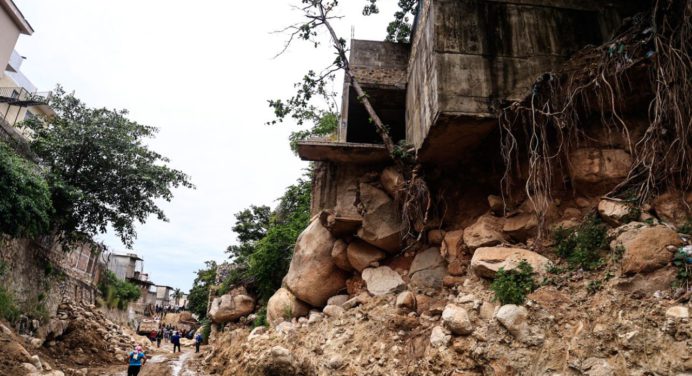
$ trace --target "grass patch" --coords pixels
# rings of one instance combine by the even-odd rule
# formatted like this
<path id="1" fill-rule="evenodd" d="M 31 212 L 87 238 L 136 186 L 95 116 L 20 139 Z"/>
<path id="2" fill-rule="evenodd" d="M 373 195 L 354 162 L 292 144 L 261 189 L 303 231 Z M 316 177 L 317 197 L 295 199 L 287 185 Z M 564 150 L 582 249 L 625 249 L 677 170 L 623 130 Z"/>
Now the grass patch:
<path id="1" fill-rule="evenodd" d="M 501 304 L 515 304 L 519 305 L 524 303 L 526 296 L 536 289 L 537 286 L 533 279 L 533 268 L 523 259 L 516 269 L 505 271 L 503 267 L 499 269 L 490 288 L 495 292 L 495 300 L 499 300 Z"/>
<path id="2" fill-rule="evenodd" d="M 592 216 L 575 229 L 565 229 L 561 227 L 556 230 L 553 235 L 556 245 L 556 251 L 559 256 L 567 260 L 569 267 L 575 269 L 580 268 L 586 270 L 594 270 L 599 268 L 605 263 L 599 253 L 607 247 L 607 233 L 606 226 L 602 224 L 597 217 Z"/>
<path id="3" fill-rule="evenodd" d="M 0 286 L 0 317 L 11 323 L 16 322 L 19 318 L 21 313 L 15 302 L 13 297 L 4 287 Z"/>
<path id="4" fill-rule="evenodd" d="M 253 322 L 252 324 L 253 328 L 261 326 L 265 326 L 266 327 L 268 326 L 267 317 L 267 310 L 266 306 L 262 306 L 261 308 L 256 311 L 256 318 Z"/>

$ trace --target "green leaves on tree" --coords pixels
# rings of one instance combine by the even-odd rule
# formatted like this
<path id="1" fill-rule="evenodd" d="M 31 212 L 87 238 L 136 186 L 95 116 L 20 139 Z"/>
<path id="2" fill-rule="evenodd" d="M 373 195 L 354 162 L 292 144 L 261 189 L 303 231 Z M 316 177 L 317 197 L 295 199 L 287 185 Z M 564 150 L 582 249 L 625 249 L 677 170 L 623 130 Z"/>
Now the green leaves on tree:
<path id="1" fill-rule="evenodd" d="M 53 205 L 55 212 L 52 225 L 57 233 L 65 234 L 66 240 L 85 239 L 106 231 L 110 225 L 126 246 L 130 248 L 136 235 L 135 222 L 144 223 L 151 215 L 161 220 L 168 220 L 155 201 L 159 199 L 172 200 L 172 189 L 179 187 L 193 187 L 187 175 L 167 166 L 168 159 L 150 149 L 145 142 L 156 134 L 157 128 L 140 124 L 127 118 L 127 111 L 87 107 L 82 101 L 58 87 L 49 103 L 57 115 L 46 119 L 29 121 L 25 124 L 33 133 L 32 150 L 39 158 L 50 186 Z"/>
<path id="2" fill-rule="evenodd" d="M 31 237 L 47 233 L 49 229 L 51 216 L 53 215 L 53 207 L 51 201 L 51 191 L 38 166 L 26 160 L 18 155 L 8 146 L 4 142 L 0 142 L 0 233 L 16 237 Z"/>

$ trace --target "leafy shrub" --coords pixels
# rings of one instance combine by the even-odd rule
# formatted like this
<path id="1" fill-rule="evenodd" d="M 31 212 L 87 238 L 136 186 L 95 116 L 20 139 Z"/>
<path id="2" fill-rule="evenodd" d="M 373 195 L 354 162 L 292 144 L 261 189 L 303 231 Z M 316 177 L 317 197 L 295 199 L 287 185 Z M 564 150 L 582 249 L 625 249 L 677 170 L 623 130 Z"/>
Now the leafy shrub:
<path id="1" fill-rule="evenodd" d="M 205 261 L 206 267 L 197 271 L 197 276 L 194 281 L 188 297 L 188 308 L 192 313 L 197 314 L 200 320 L 205 319 L 207 312 L 208 300 L 211 287 L 214 285 L 216 276 L 217 266 L 216 261 Z"/>
<path id="2" fill-rule="evenodd" d="M 692 218 L 688 218 L 685 224 L 684 224 L 678 228 L 678 232 L 684 234 L 688 235 L 692 235 Z"/>
<path id="3" fill-rule="evenodd" d="M 252 322 L 253 328 L 261 326 L 268 326 L 267 317 L 267 310 L 265 306 L 262 306 L 256 313 L 256 319 Z"/>
<path id="4" fill-rule="evenodd" d="M 43 235 L 48 231 L 53 210 L 49 185 L 40 172 L 37 166 L 19 156 L 8 146 L 4 142 L 0 142 L 0 232 L 15 237 Z"/>
<path id="5" fill-rule="evenodd" d="M 211 332 L 211 321 L 209 318 L 205 318 L 205 319 L 201 321 L 202 329 L 201 333 L 203 337 L 203 341 L 206 343 L 208 342 Z"/>
<path id="6" fill-rule="evenodd" d="M 676 279 L 674 283 L 673 287 L 688 287 L 692 281 L 692 268 L 688 262 L 688 257 L 686 253 L 680 248 L 676 253 L 673 259 L 672 263 L 677 269 Z"/>
<path id="7" fill-rule="evenodd" d="M 598 252 L 607 246 L 607 231 L 605 226 L 600 222 L 598 218 L 591 216 L 587 220 L 574 230 L 559 228 L 554 232 L 554 239 L 556 243 L 556 251 L 559 256 L 566 259 L 571 268 L 581 268 L 585 270 L 593 270 L 598 268 L 603 265 L 603 261 Z"/>
<path id="8" fill-rule="evenodd" d="M 516 269 L 505 271 L 503 267 L 499 269 L 490 288 L 495 292 L 495 299 L 500 301 L 503 304 L 514 304 L 521 305 L 525 300 L 527 295 L 531 293 L 537 287 L 533 279 L 533 268 L 523 259 Z"/>
<path id="9" fill-rule="evenodd" d="M 99 289 L 104 298 L 105 304 L 108 308 L 116 308 L 120 310 L 125 310 L 129 302 L 135 301 L 140 298 L 141 293 L 137 286 L 131 283 L 121 280 L 111 271 L 107 270 L 105 273 L 103 278 L 99 284 Z"/>
<path id="10" fill-rule="evenodd" d="M 0 317 L 6 320 L 11 323 L 13 323 L 19 319 L 20 313 L 11 294 L 0 285 Z"/>

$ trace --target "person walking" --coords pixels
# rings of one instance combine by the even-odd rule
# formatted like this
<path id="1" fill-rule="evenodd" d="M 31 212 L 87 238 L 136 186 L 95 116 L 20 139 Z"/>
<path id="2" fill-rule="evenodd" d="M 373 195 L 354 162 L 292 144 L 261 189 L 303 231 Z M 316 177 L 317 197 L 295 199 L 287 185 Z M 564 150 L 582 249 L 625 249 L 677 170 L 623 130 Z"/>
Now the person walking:
<path id="1" fill-rule="evenodd" d="M 199 353 L 200 351 L 200 347 L 203 341 L 203 337 L 201 333 L 198 333 L 195 338 L 195 341 L 196 353 Z"/>
<path id="2" fill-rule="evenodd" d="M 181 352 L 180 343 L 180 338 L 181 338 L 178 332 L 174 332 L 172 338 L 171 336 L 171 341 L 173 344 L 173 350 L 174 354 L 176 351 L 176 347 L 178 350 L 178 352 Z"/>
<path id="3" fill-rule="evenodd" d="M 160 345 L 164 335 L 163 333 L 164 331 L 163 329 L 159 329 L 159 330 L 156 337 L 157 348 L 160 348 Z"/>
<path id="4" fill-rule="evenodd" d="M 141 369 L 142 365 L 146 363 L 146 356 L 141 346 L 137 345 L 134 351 L 129 353 L 128 361 L 129 365 L 128 367 L 127 376 L 137 376 Z"/>

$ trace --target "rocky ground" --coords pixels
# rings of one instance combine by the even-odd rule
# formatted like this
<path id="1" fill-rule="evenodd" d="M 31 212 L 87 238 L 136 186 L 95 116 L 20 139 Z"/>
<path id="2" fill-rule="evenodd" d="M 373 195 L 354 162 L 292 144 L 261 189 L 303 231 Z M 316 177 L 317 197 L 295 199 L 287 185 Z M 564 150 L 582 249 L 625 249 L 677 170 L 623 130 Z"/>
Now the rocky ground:
<path id="1" fill-rule="evenodd" d="M 192 370 L 198 363 L 194 355 L 191 341 L 184 341 L 182 355 L 172 353 L 172 348 L 169 343 L 160 349 L 155 349 L 147 339 L 137 335 L 128 328 L 122 327 L 106 319 L 103 313 L 91 306 L 66 301 L 59 305 L 57 314 L 45 325 L 34 333 L 35 337 L 25 335 L 19 336 L 7 325 L 0 325 L 0 375 L 89 376 L 103 375 L 112 376 L 125 375 L 127 353 L 133 349 L 136 344 L 141 344 L 152 357 L 152 361 L 148 364 L 140 375 L 160 376 L 164 375 L 195 376 L 202 374 Z"/>
<path id="2" fill-rule="evenodd" d="M 655 286 L 626 279 L 612 278 L 599 290 L 592 293 L 585 288 L 586 281 L 602 279 L 607 271 L 588 275 L 553 276 L 560 279 L 560 288 L 547 284 L 531 294 L 525 306 L 497 306 L 486 281 L 473 277 L 465 278 L 460 285 L 444 289 L 437 294 L 412 294 L 373 296 L 365 292 L 343 303 L 328 305 L 323 312 L 312 312 L 309 317 L 283 323 L 272 329 L 233 328 L 218 334 L 213 347 L 204 357 L 209 374 L 228 375 L 559 375 L 684 375 L 692 373 L 692 328 L 689 321 L 689 307 L 644 291 Z"/>

